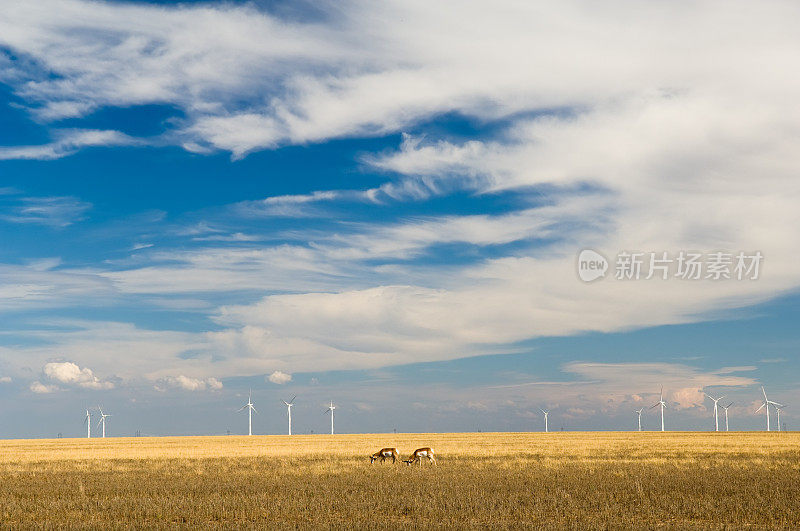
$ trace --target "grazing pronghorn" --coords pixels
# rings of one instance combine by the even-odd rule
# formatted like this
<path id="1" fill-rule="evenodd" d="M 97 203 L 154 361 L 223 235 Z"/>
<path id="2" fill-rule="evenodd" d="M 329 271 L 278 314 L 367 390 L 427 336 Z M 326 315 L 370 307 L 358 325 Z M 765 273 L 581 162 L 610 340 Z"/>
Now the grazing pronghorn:
<path id="1" fill-rule="evenodd" d="M 424 448 L 420 448 L 414 451 L 408 459 L 403 461 L 409 466 L 417 462 L 422 466 L 422 459 L 427 458 L 429 462 L 435 465 L 436 461 L 434 456 L 434 452 L 429 446 Z"/>
<path id="2" fill-rule="evenodd" d="M 383 448 L 370 456 L 370 464 L 374 463 L 375 460 L 380 459 L 382 464 L 387 458 L 391 458 L 394 464 L 399 457 L 399 454 L 396 448 Z"/>

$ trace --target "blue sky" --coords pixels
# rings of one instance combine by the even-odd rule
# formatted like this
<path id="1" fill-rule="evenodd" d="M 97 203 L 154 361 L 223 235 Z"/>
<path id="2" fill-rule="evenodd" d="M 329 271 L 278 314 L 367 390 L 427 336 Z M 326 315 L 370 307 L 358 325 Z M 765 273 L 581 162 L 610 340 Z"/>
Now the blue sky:
<path id="1" fill-rule="evenodd" d="M 589 3 L 432 6 L 419 2 L 310 4 L 294 2 L 198 3 L 64 1 L 8 2 L 0 29 L 0 410 L 0 437 L 80 436 L 84 409 L 100 404 L 114 414 L 109 433 L 184 434 L 242 432 L 247 420 L 236 412 L 253 388 L 256 433 L 282 433 L 286 416 L 279 399 L 297 395 L 295 431 L 325 430 L 324 402 L 335 400 L 340 431 L 540 430 L 539 407 L 551 408 L 551 427 L 570 429 L 632 429 L 635 410 L 654 404 L 663 385 L 672 429 L 708 429 L 712 420 L 707 394 L 725 394 L 732 402 L 732 428 L 761 429 L 765 419 L 754 414 L 762 386 L 788 406 L 798 402 L 798 220 L 796 84 L 783 62 L 800 48 L 790 23 L 798 7 L 778 1 L 726 10 L 717 3 L 630 6 L 618 1 L 601 10 Z M 615 257 L 621 252 L 763 253 L 758 279 L 700 280 L 615 279 Z M 575 268 L 582 249 L 596 249 L 611 262 L 607 278 L 583 283 Z M 645 427 L 656 427 L 655 409 L 644 414 Z M 791 428 L 795 420 L 790 407 L 781 416 Z"/>

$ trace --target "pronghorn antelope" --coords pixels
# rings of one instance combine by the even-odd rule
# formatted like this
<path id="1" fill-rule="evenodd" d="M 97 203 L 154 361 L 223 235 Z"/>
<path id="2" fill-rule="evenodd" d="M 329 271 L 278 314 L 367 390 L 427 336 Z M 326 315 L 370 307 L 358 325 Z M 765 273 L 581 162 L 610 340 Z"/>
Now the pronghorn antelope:
<path id="1" fill-rule="evenodd" d="M 429 446 L 424 448 L 420 448 L 414 451 L 408 459 L 403 461 L 408 465 L 411 465 L 418 462 L 421 467 L 423 458 L 427 458 L 429 462 L 435 465 L 436 461 L 434 456 L 434 452 Z"/>
<path id="2" fill-rule="evenodd" d="M 383 448 L 370 456 L 370 464 L 374 463 L 375 460 L 380 459 L 382 464 L 387 458 L 391 458 L 394 464 L 399 457 L 399 454 L 396 448 Z"/>

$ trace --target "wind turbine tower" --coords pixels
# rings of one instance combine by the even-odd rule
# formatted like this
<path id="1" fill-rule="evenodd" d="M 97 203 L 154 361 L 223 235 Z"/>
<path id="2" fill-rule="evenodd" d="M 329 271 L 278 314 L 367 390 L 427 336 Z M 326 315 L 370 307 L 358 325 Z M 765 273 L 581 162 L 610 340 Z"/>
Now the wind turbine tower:
<path id="1" fill-rule="evenodd" d="M 715 431 L 719 431 L 718 412 L 718 403 L 723 397 L 724 399 L 724 395 L 716 399 L 706 393 L 703 394 L 714 402 L 714 409 L 713 409 L 715 420 Z"/>
<path id="2" fill-rule="evenodd" d="M 728 418 L 728 408 L 730 408 L 733 404 L 732 402 L 726 406 L 719 406 L 724 410 L 725 414 L 725 424 L 726 432 L 729 431 Z"/>
<path id="3" fill-rule="evenodd" d="M 87 425 L 87 438 L 91 438 L 91 417 L 90 412 L 87 408 L 86 411 L 85 422 Z"/>
<path id="4" fill-rule="evenodd" d="M 548 432 L 548 419 L 549 411 L 546 411 L 540 408 L 544 416 L 545 430 L 545 432 Z"/>
<path id="5" fill-rule="evenodd" d="M 640 408 L 640 409 L 635 411 L 638 415 L 638 431 L 642 431 L 641 417 L 643 412 L 644 408 Z"/>
<path id="6" fill-rule="evenodd" d="M 293 402 L 296 397 L 295 395 L 289 402 L 283 401 L 283 403 L 287 406 L 288 426 L 288 435 L 292 435 L 292 428 L 291 409 L 294 404 L 293 403 Z"/>
<path id="7" fill-rule="evenodd" d="M 326 410 L 325 413 L 330 413 L 331 419 L 331 435 L 335 434 L 334 433 L 334 411 L 336 407 L 331 400 L 330 404 Z"/>
<path id="8" fill-rule="evenodd" d="M 253 404 L 251 399 L 252 391 L 250 390 L 248 397 L 248 403 L 241 407 L 238 411 L 243 411 L 246 407 L 248 410 L 248 436 L 252 436 L 252 411 L 258 413 Z"/>
<path id="9" fill-rule="evenodd" d="M 777 431 L 781 431 L 782 430 L 781 426 L 780 417 L 780 413 L 782 409 L 787 406 L 777 406 L 775 407 L 777 418 Z"/>
<path id="10" fill-rule="evenodd" d="M 769 406 L 770 404 L 776 407 L 784 407 L 784 405 L 770 400 L 768 399 L 763 386 L 762 387 L 762 393 L 764 397 L 764 401 L 760 407 L 756 410 L 756 414 L 763 408 L 766 412 L 767 431 L 770 431 L 770 425 Z"/>
<path id="11" fill-rule="evenodd" d="M 105 439 L 106 418 L 111 416 L 113 416 L 109 414 L 105 414 L 102 410 L 100 406 L 98 406 L 98 409 L 100 413 L 101 417 L 100 421 L 98 422 L 98 426 L 102 425 L 102 433 L 101 437 Z"/>
<path id="12" fill-rule="evenodd" d="M 650 409 L 652 409 L 660 405 L 661 415 L 661 431 L 663 432 L 665 431 L 664 424 L 664 408 L 666 407 L 666 403 L 663 399 L 663 385 L 661 388 L 659 402 L 653 405 Z"/>

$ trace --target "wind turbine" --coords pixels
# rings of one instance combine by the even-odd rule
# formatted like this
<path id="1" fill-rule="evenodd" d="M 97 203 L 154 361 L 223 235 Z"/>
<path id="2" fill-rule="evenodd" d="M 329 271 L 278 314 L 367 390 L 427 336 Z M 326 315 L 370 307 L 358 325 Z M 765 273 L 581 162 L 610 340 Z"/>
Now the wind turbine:
<path id="1" fill-rule="evenodd" d="M 546 432 L 548 432 L 548 419 L 549 411 L 546 411 L 540 408 L 540 412 L 541 410 L 544 415 L 545 431 Z"/>
<path id="2" fill-rule="evenodd" d="M 638 431 L 642 431 L 641 418 L 642 413 L 644 409 L 645 408 L 640 408 L 639 410 L 635 410 L 635 411 L 638 415 Z"/>
<path id="3" fill-rule="evenodd" d="M 768 399 L 763 386 L 762 387 L 762 393 L 764 397 L 764 401 L 760 407 L 756 411 L 757 414 L 763 407 L 766 411 L 767 431 L 770 431 L 770 426 L 769 405 L 771 404 L 777 407 L 784 407 L 784 405 L 770 400 Z"/>
<path id="4" fill-rule="evenodd" d="M 661 431 L 663 432 L 665 431 L 664 426 L 664 408 L 666 407 L 666 403 L 663 399 L 663 385 L 661 388 L 659 402 L 658 402 L 649 408 L 652 409 L 660 405 L 661 415 Z"/>
<path id="5" fill-rule="evenodd" d="M 777 431 L 781 431 L 780 414 L 782 408 L 787 407 L 782 405 L 780 406 L 775 406 L 775 408 L 777 416 Z"/>
<path id="6" fill-rule="evenodd" d="M 291 410 L 292 406 L 294 405 L 293 402 L 296 397 L 295 395 L 289 402 L 283 401 L 283 403 L 287 406 L 288 424 L 288 435 L 292 435 L 292 431 Z"/>
<path id="7" fill-rule="evenodd" d="M 333 436 L 334 432 L 334 411 L 336 407 L 331 400 L 330 404 L 324 413 L 330 413 L 331 417 L 331 433 Z"/>
<path id="8" fill-rule="evenodd" d="M 732 402 L 726 406 L 720 406 L 725 412 L 725 424 L 726 432 L 729 431 L 728 422 L 728 408 L 732 406 L 733 404 Z"/>
<path id="9" fill-rule="evenodd" d="M 102 438 L 105 438 L 105 436 L 106 418 L 111 416 L 113 415 L 103 413 L 103 412 L 100 406 L 98 406 L 98 409 L 100 413 L 101 417 L 100 421 L 98 422 L 98 426 L 102 425 Z"/>
<path id="10" fill-rule="evenodd" d="M 252 436 L 252 412 L 254 411 L 258 413 L 253 404 L 251 400 L 252 391 L 250 390 L 248 397 L 248 403 L 241 407 L 238 411 L 241 411 L 246 408 L 248 409 L 248 436 Z"/>
<path id="11" fill-rule="evenodd" d="M 714 410 L 713 408 L 715 419 L 715 431 L 719 431 L 718 414 L 718 403 L 725 395 L 722 396 L 716 399 L 706 393 L 703 394 L 714 402 Z"/>
<path id="12" fill-rule="evenodd" d="M 85 422 L 87 426 L 87 438 L 91 438 L 91 417 L 88 407 L 86 410 Z"/>

